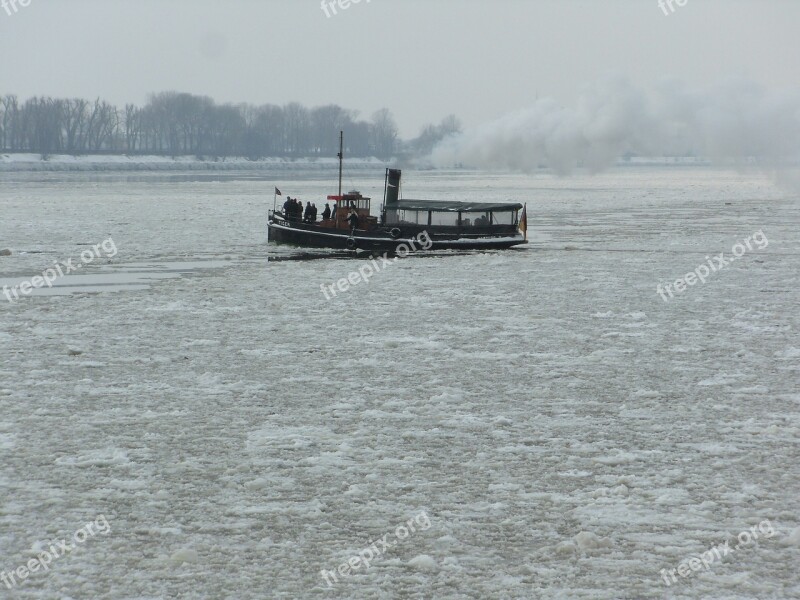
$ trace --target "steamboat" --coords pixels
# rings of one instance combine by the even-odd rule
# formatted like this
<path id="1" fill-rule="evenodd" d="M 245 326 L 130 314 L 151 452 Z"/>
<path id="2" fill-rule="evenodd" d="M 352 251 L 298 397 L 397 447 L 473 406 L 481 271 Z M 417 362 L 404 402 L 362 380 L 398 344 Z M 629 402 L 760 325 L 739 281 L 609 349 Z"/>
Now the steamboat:
<path id="1" fill-rule="evenodd" d="M 456 202 L 404 199 L 400 199 L 401 170 L 386 168 L 383 203 L 380 208 L 379 217 L 371 215 L 371 199 L 356 191 L 342 194 L 342 168 L 344 156 L 343 134 L 340 134 L 339 169 L 339 194 L 326 196 L 333 205 L 332 213 L 320 221 L 307 219 L 286 209 L 279 211 L 275 206 L 268 214 L 269 242 L 312 248 L 330 248 L 357 251 L 394 253 L 420 250 L 445 250 L 504 249 L 527 243 L 527 210 L 519 203 L 490 203 Z"/>

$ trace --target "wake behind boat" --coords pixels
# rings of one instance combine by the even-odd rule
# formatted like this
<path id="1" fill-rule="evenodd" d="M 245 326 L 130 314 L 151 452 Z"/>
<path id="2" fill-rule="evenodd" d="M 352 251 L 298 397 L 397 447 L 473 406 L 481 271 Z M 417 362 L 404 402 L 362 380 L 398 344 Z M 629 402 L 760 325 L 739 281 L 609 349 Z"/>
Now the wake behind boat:
<path id="1" fill-rule="evenodd" d="M 284 205 L 284 211 L 271 210 L 268 217 L 269 242 L 316 248 L 327 248 L 395 253 L 419 250 L 465 249 L 504 249 L 526 243 L 527 216 L 522 204 L 451 202 L 400 199 L 401 170 L 386 169 L 384 197 L 379 218 L 371 215 L 371 199 L 363 196 L 357 190 L 342 195 L 343 135 L 340 135 L 339 170 L 339 194 L 326 197 L 334 204 L 331 214 L 324 213 L 321 221 L 294 212 L 290 198 Z"/>

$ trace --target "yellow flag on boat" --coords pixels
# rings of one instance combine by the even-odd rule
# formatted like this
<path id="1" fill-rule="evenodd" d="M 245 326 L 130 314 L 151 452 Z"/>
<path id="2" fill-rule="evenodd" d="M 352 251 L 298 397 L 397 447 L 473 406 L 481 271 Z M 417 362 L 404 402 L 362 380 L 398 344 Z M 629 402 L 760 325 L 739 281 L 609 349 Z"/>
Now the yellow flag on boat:
<path id="1" fill-rule="evenodd" d="M 525 204 L 519 223 L 519 229 L 524 235 L 524 239 L 527 240 L 527 205 Z"/>

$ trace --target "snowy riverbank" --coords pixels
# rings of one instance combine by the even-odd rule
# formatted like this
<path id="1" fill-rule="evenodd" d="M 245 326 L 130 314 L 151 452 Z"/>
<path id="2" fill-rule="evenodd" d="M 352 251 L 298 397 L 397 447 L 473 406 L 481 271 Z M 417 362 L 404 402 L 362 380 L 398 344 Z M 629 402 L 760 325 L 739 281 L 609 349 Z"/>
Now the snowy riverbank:
<path id="1" fill-rule="evenodd" d="M 43 172 L 78 171 L 94 172 L 99 171 L 204 171 L 250 170 L 311 171 L 318 169 L 328 171 L 337 164 L 337 158 L 305 158 L 295 159 L 275 157 L 252 160 L 242 157 L 231 157 L 222 159 L 204 158 L 193 156 L 182 156 L 176 157 L 149 155 L 49 155 L 46 159 L 40 154 L 28 153 L 0 154 L 0 172 L 38 171 Z M 358 168 L 380 166 L 386 164 L 375 158 L 348 158 L 348 168 Z"/>

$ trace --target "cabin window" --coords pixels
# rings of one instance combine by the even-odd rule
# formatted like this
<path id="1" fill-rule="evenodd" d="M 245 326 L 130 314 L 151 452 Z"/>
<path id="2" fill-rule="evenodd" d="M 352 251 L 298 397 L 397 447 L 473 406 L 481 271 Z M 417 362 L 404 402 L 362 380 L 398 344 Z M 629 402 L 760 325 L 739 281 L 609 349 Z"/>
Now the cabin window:
<path id="1" fill-rule="evenodd" d="M 492 213 L 492 224 L 497 225 L 514 225 L 514 211 L 499 211 Z"/>
<path id="2" fill-rule="evenodd" d="M 343 205 L 346 210 L 348 210 L 351 208 L 355 208 L 358 210 L 369 210 L 370 206 L 370 199 L 363 198 L 365 199 L 347 199 L 343 200 Z"/>
<path id="3" fill-rule="evenodd" d="M 431 221 L 431 226 L 450 226 L 454 227 L 458 225 L 458 219 L 459 213 L 455 212 L 432 212 Z"/>
<path id="4" fill-rule="evenodd" d="M 490 213 L 487 212 L 483 213 L 468 213 L 471 220 L 472 226 L 479 227 L 485 227 L 490 225 Z"/>
<path id="5" fill-rule="evenodd" d="M 400 210 L 396 212 L 399 216 L 399 219 L 394 222 L 424 225 L 428 224 L 428 211 L 408 210 Z M 388 211 L 387 213 L 387 221 L 388 219 Z"/>

